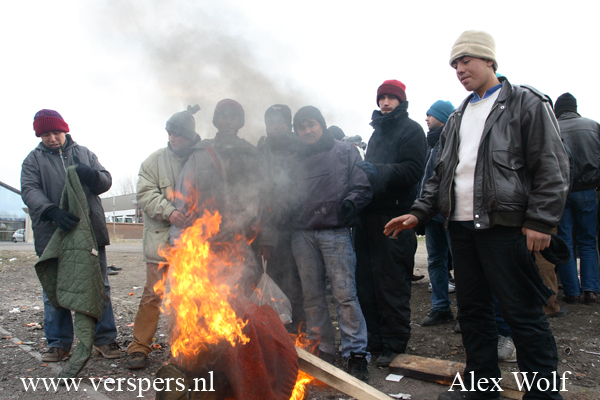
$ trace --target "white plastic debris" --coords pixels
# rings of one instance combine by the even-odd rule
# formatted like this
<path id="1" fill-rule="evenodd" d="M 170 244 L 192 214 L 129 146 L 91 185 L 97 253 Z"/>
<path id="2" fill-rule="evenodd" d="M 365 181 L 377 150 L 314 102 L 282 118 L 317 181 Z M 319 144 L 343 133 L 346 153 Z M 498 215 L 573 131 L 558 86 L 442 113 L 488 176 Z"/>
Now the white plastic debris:
<path id="1" fill-rule="evenodd" d="M 21 312 L 19 308 L 13 308 L 13 309 L 8 312 L 10 313 L 21 313 Z"/>
<path id="2" fill-rule="evenodd" d="M 400 393 L 396 394 L 389 394 L 390 397 L 398 399 L 410 400 L 411 399 L 411 395 L 409 394 Z"/>
<path id="3" fill-rule="evenodd" d="M 111 364 L 110 366 L 114 368 L 118 367 L 117 366 L 117 364 Z"/>
<path id="4" fill-rule="evenodd" d="M 40 307 L 38 306 L 34 306 L 33 309 L 36 310 L 40 310 Z"/>
<path id="5" fill-rule="evenodd" d="M 8 260 L 11 262 L 17 260 L 17 258 L 13 258 Z"/>
<path id="6" fill-rule="evenodd" d="M 386 381 L 399 382 L 403 377 L 403 375 L 391 374 L 390 374 L 386 377 Z"/>

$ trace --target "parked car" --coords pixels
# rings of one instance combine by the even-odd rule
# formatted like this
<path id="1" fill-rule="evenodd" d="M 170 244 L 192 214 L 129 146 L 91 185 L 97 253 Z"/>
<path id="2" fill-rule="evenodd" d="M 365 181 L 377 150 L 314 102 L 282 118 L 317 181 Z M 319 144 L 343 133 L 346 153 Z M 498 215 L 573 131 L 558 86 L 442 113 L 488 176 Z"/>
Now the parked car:
<path id="1" fill-rule="evenodd" d="M 16 230 L 12 236 L 13 242 L 23 241 L 24 243 L 25 239 L 25 229 L 18 229 L 17 232 Z"/>

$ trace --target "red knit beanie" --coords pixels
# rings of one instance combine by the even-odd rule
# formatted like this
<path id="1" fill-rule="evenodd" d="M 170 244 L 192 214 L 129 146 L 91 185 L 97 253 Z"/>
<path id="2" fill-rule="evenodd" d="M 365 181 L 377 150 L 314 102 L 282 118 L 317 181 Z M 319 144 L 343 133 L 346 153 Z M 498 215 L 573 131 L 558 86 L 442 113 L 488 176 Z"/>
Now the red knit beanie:
<path id="1" fill-rule="evenodd" d="M 379 107 L 379 98 L 384 95 L 392 95 L 396 97 L 400 102 L 404 102 L 407 100 L 405 91 L 406 87 L 403 83 L 397 80 L 387 80 L 377 89 L 377 97 L 376 102 Z"/>
<path id="2" fill-rule="evenodd" d="M 67 124 L 59 113 L 53 110 L 46 109 L 42 109 L 35 114 L 34 119 L 33 126 L 36 136 L 40 137 L 43 133 L 55 131 L 60 132 L 69 132 L 69 128 Z"/>

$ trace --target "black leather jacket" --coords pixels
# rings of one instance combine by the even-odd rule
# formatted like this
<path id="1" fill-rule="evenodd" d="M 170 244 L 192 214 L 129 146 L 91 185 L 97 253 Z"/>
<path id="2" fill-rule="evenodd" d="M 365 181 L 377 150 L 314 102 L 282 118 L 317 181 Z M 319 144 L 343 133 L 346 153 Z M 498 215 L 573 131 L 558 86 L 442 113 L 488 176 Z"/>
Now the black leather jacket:
<path id="1" fill-rule="evenodd" d="M 567 197 L 569 184 L 569 166 L 568 157 L 559 135 L 558 124 L 554 116 L 549 98 L 531 87 L 512 85 L 503 76 L 501 91 L 486 121 L 480 144 L 475 168 L 473 221 L 476 229 L 486 229 L 496 225 L 525 227 L 541 232 L 548 233 L 559 224 Z M 422 197 L 416 200 L 410 210 L 423 224 L 439 211 L 445 219 L 446 227 L 453 212 L 454 199 L 453 184 L 455 170 L 458 163 L 459 130 L 463 113 L 472 96 L 471 94 L 450 117 L 441 136 L 440 148 L 434 168 L 435 172 L 425 185 Z"/>
<path id="2" fill-rule="evenodd" d="M 573 186 L 572 191 L 574 192 L 592 189 L 598 187 L 600 180 L 600 125 L 595 121 L 582 117 L 578 114 L 573 112 L 565 112 L 559 116 L 558 121 L 562 138 L 573 154 Z"/>

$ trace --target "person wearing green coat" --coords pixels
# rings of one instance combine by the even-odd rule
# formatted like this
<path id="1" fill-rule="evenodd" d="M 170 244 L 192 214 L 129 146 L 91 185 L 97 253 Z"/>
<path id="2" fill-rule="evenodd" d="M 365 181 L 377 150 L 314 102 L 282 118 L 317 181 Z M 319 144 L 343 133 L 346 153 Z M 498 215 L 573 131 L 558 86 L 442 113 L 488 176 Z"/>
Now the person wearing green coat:
<path id="1" fill-rule="evenodd" d="M 152 350 L 151 344 L 158 325 L 162 295 L 154 290 L 155 284 L 164 279 L 168 271 L 167 260 L 161 255 L 170 247 L 170 226 L 186 227 L 190 219 L 174 206 L 174 196 L 175 186 L 183 166 L 200 141 L 200 137 L 195 131 L 195 121 L 193 116 L 200 108 L 196 105 L 188 106 L 187 110 L 176 113 L 167 121 L 168 143 L 167 147 L 158 150 L 152 154 L 141 164 L 137 189 L 137 202 L 144 215 L 143 248 L 144 260 L 146 264 L 146 282 L 134 324 L 133 340 L 127 349 L 127 369 L 145 368 L 148 355 Z"/>

